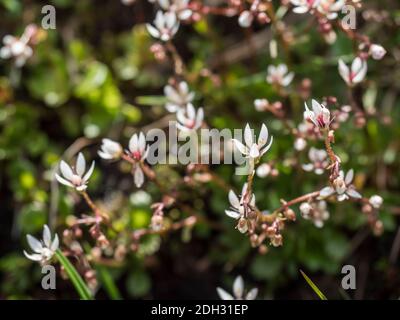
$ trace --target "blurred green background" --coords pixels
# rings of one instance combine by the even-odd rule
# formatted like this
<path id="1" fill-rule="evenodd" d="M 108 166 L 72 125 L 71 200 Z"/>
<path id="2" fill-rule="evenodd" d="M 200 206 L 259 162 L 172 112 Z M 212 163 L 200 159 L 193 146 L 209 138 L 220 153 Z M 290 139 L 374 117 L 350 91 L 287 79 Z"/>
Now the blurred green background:
<path id="1" fill-rule="evenodd" d="M 43 291 L 40 286 L 40 267 L 25 258 L 21 251 L 27 247 L 25 233 L 38 234 L 46 222 L 62 234 L 68 216 L 88 213 L 88 209 L 71 191 L 52 183 L 52 173 L 60 158 L 84 147 L 87 158 L 96 160 L 96 168 L 89 187 L 90 194 L 118 213 L 114 226 L 121 231 L 147 227 L 151 217 L 150 203 L 159 201 L 160 195 L 156 187 L 148 182 L 138 193 L 126 168 L 101 162 L 96 153 L 102 137 L 109 137 L 126 143 L 133 131 L 167 116 L 159 98 L 173 71 L 170 63 L 157 63 L 149 50 L 154 41 L 148 34 L 143 24 L 153 20 L 156 10 L 146 1 L 137 1 L 133 6 L 125 6 L 119 1 L 60 0 L 46 1 L 0 0 L 0 38 L 7 34 L 20 35 L 29 23 L 41 24 L 41 6 L 50 3 L 57 9 L 57 29 L 47 31 L 46 36 L 35 48 L 34 55 L 22 69 L 15 68 L 9 60 L 0 60 L 0 216 L 0 299 L 60 299 L 77 298 L 69 281 L 58 279 L 57 290 Z M 400 211 L 400 163 L 398 155 L 400 147 L 400 68 L 400 8 L 397 0 L 375 1 L 365 1 L 364 14 L 359 16 L 359 30 L 387 49 L 387 56 L 381 61 L 370 61 L 367 81 L 356 91 L 366 108 L 377 115 L 368 118 L 364 128 L 356 128 L 351 117 L 336 133 L 335 150 L 342 160 L 344 169 L 355 168 L 355 184 L 365 197 L 377 193 L 385 199 L 379 214 L 386 230 L 379 238 L 372 234 L 358 205 L 349 202 L 328 205 L 331 217 L 321 230 L 300 217 L 284 231 L 284 246 L 270 249 L 266 255 L 260 255 L 234 227 L 234 222 L 223 213 L 228 207 L 227 191 L 212 183 L 192 189 L 182 185 L 183 200 L 218 226 L 216 230 L 201 222 L 192 231 L 184 230 L 164 236 L 149 237 L 137 254 L 130 253 L 118 264 L 105 267 L 124 298 L 218 298 L 214 287 L 221 286 L 229 290 L 237 274 L 243 275 L 247 287 L 259 287 L 259 298 L 307 299 L 316 297 L 298 271 L 303 269 L 329 298 L 397 299 L 400 295 L 400 278 L 398 252 L 395 240 Z M 353 56 L 352 42 L 339 33 L 334 45 L 327 45 L 315 28 L 303 33 L 310 19 L 305 16 L 289 24 L 296 40 L 291 46 L 289 54 L 280 53 L 278 59 L 271 60 L 267 44 L 259 50 L 247 50 L 253 36 L 270 28 L 256 27 L 250 32 L 239 27 L 236 18 L 205 17 L 193 25 L 182 25 L 174 41 L 187 66 L 191 89 L 196 92 L 196 106 L 204 106 L 206 123 L 215 128 L 242 128 L 248 121 L 255 129 L 265 122 L 276 140 L 265 159 L 274 162 L 280 173 L 278 177 L 256 178 L 254 188 L 259 209 L 272 209 L 279 206 L 279 198 L 289 199 L 325 186 L 324 179 L 303 171 L 298 164 L 308 162 L 307 151 L 297 152 L 293 149 L 293 137 L 272 114 L 255 112 L 253 100 L 260 97 L 290 105 L 291 120 L 297 125 L 302 119 L 303 101 L 293 95 L 282 100 L 265 81 L 267 65 L 285 61 L 296 75 L 292 87 L 295 91 L 303 78 L 312 79 L 312 97 L 336 96 L 341 105 L 348 104 L 346 87 L 337 71 L 337 58 Z M 357 290 L 345 293 L 340 287 L 341 269 L 344 264 L 354 264 L 357 269 Z M 171 190 L 184 172 L 184 168 L 158 165 L 154 169 Z M 223 180 L 239 189 L 245 178 L 234 175 L 234 165 L 219 165 L 212 168 Z M 227 63 L 221 57 L 238 48 L 246 52 L 241 58 Z M 100 278 L 96 298 L 110 298 Z M 213 67 L 213 76 L 205 76 L 202 69 Z M 181 213 L 172 209 L 168 216 L 179 217 Z M 82 240 L 82 245 L 90 249 L 90 240 Z M 321 148 L 320 141 L 309 144 Z M 372 13 L 376 13 L 382 19 L 374 19 Z M 296 163 L 284 159 L 297 159 Z"/>

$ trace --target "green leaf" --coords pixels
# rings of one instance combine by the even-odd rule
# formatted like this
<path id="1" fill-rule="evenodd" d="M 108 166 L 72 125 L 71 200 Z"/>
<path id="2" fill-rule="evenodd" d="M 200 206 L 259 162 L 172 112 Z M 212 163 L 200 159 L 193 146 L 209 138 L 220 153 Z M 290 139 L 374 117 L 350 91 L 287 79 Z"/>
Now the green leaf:
<path id="1" fill-rule="evenodd" d="M 114 282 L 114 280 L 109 271 L 106 267 L 98 265 L 96 268 L 98 273 L 100 277 L 100 281 L 104 287 L 105 290 L 110 298 L 110 299 L 115 300 L 122 300 L 122 297 L 117 287 Z"/>
<path id="2" fill-rule="evenodd" d="M 305 273 L 301 270 L 300 271 L 300 272 L 309 285 L 313 290 L 319 297 L 322 300 L 327 300 L 327 298 L 325 296 L 319 289 Z"/>
<path id="3" fill-rule="evenodd" d="M 63 266 L 69 278 L 73 284 L 81 299 L 84 300 L 93 300 L 93 297 L 91 292 L 84 281 L 71 263 L 63 254 L 59 249 L 57 249 L 56 254 L 57 258 L 59 261 Z"/>

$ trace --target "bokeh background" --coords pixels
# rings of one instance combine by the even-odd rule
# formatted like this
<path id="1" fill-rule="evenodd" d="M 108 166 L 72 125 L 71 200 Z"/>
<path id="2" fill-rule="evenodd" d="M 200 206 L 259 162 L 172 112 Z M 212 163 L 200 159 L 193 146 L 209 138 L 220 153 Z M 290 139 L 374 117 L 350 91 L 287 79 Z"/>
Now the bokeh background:
<path id="1" fill-rule="evenodd" d="M 119 213 L 117 224 L 120 229 L 135 229 L 148 227 L 151 216 L 150 203 L 159 200 L 160 195 L 154 184 L 146 183 L 139 194 L 126 168 L 101 162 L 96 153 L 102 137 L 109 137 L 125 143 L 135 130 L 148 126 L 157 126 L 167 115 L 162 103 L 163 87 L 173 73 L 170 62 L 158 63 L 150 52 L 150 46 L 156 41 L 147 34 L 144 23 L 153 21 L 155 9 L 149 2 L 137 0 L 133 6 L 125 6 L 119 1 L 61 0 L 37 1 L 0 0 L 0 38 L 7 34 L 20 35 L 29 23 L 40 24 L 42 6 L 50 3 L 56 7 L 57 30 L 47 30 L 43 40 L 35 47 L 34 55 L 22 69 L 15 68 L 9 60 L 0 60 L 0 299 L 68 299 L 77 297 L 71 284 L 59 277 L 55 291 L 42 291 L 40 267 L 25 258 L 21 251 L 27 248 L 25 233 L 38 234 L 46 222 L 62 234 L 68 216 L 88 213 L 88 208 L 76 195 L 52 182 L 52 173 L 61 157 L 71 158 L 79 149 L 98 163 L 88 189 L 93 197 Z M 270 249 L 266 255 L 260 255 L 234 227 L 234 222 L 223 213 L 229 206 L 226 189 L 211 182 L 192 189 L 182 185 L 183 201 L 208 218 L 217 229 L 201 222 L 190 232 L 180 231 L 163 236 L 150 237 L 137 254 L 130 254 L 120 263 L 105 267 L 125 299 L 175 299 L 217 298 L 215 286 L 221 286 L 230 291 L 233 280 L 240 273 L 248 288 L 259 287 L 259 298 L 284 299 L 315 299 L 315 295 L 301 276 L 298 269 L 304 270 L 329 299 L 397 299 L 400 295 L 399 249 L 400 237 L 398 226 L 400 210 L 400 163 L 398 155 L 400 147 L 400 68 L 400 8 L 398 0 L 364 1 L 363 13 L 358 14 L 358 29 L 386 48 L 388 53 L 382 61 L 370 61 L 367 79 L 355 93 L 374 116 L 368 117 L 366 125 L 358 129 L 351 118 L 336 133 L 335 150 L 342 160 L 344 168 L 355 168 L 355 185 L 366 196 L 379 193 L 385 200 L 379 214 L 386 230 L 380 238 L 373 235 L 359 206 L 353 203 L 329 204 L 330 218 L 321 230 L 300 217 L 285 230 L 284 246 Z M 248 122 L 257 129 L 265 121 L 276 140 L 266 159 L 274 162 L 280 174 L 276 177 L 257 178 L 254 187 L 258 205 L 262 210 L 279 207 L 279 198 L 289 199 L 324 186 L 324 179 L 303 171 L 299 164 L 307 162 L 307 152 L 296 152 L 293 147 L 293 137 L 273 114 L 255 112 L 253 100 L 260 97 L 290 105 L 290 119 L 297 125 L 302 119 L 303 101 L 280 97 L 265 81 L 267 65 L 283 61 L 297 74 L 291 88 L 295 91 L 304 77 L 312 80 L 312 97 L 336 96 L 340 104 L 348 103 L 346 87 L 337 70 L 338 57 L 352 58 L 354 49 L 351 41 L 339 33 L 336 43 L 327 45 L 316 28 L 308 28 L 310 17 L 289 14 L 286 18 L 294 39 L 289 51 L 272 60 L 268 52 L 268 43 L 273 34 L 270 27 L 239 28 L 237 18 L 207 17 L 192 25 L 182 25 L 174 41 L 187 66 L 190 87 L 196 92 L 196 106 L 204 106 L 206 123 L 215 128 L 242 128 Z M 185 168 L 159 165 L 154 168 L 167 188 L 175 188 Z M 357 270 L 357 289 L 345 292 L 340 288 L 341 269 L 344 264 L 353 264 Z M 244 178 L 234 175 L 234 165 L 219 165 L 212 168 L 226 183 L 240 188 Z M 109 298 L 100 281 L 96 298 Z M 172 209 L 170 217 L 179 217 L 180 213 Z M 81 242 L 90 251 L 89 239 Z M 317 142 L 309 145 L 323 147 Z"/>

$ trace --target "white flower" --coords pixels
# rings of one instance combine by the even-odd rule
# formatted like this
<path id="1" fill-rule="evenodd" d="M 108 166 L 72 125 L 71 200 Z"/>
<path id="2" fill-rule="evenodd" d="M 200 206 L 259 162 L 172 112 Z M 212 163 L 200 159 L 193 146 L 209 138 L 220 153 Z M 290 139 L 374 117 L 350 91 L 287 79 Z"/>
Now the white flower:
<path id="1" fill-rule="evenodd" d="M 375 209 L 379 209 L 381 206 L 383 202 L 383 198 L 381 196 L 377 195 L 374 195 L 369 198 L 369 202 Z"/>
<path id="2" fill-rule="evenodd" d="M 245 145 L 240 142 L 240 141 L 236 139 L 232 139 L 236 147 L 246 158 L 257 159 L 266 153 L 270 148 L 272 144 L 273 140 L 272 135 L 268 145 L 266 147 L 265 144 L 267 143 L 269 136 L 268 130 L 265 124 L 262 125 L 259 137 L 257 143 L 255 141 L 249 124 L 247 124 L 244 131 L 244 135 Z"/>
<path id="3" fill-rule="evenodd" d="M 244 284 L 243 279 L 241 276 L 237 276 L 235 280 L 233 286 L 233 295 L 232 295 L 223 289 L 219 287 L 217 287 L 217 292 L 219 296 L 222 300 L 255 300 L 255 297 L 256 299 L 258 293 L 258 289 L 254 288 L 251 290 L 245 295 L 244 294 Z"/>
<path id="4" fill-rule="evenodd" d="M 313 221 L 314 225 L 319 228 L 323 227 L 324 223 L 325 220 L 329 219 L 330 214 L 327 210 L 327 205 L 325 201 L 322 200 L 315 203 L 311 203 L 305 202 L 300 205 L 300 210 L 301 214 L 304 219 Z"/>
<path id="5" fill-rule="evenodd" d="M 267 177 L 271 172 L 272 168 L 270 167 L 272 166 L 267 163 L 263 163 L 257 167 L 256 172 L 257 176 L 261 178 Z"/>
<path id="6" fill-rule="evenodd" d="M 326 16 L 326 18 L 331 20 L 337 18 L 338 14 L 337 12 L 342 10 L 342 9 L 345 4 L 345 0 L 320 0 L 317 7 L 317 10 L 321 13 Z"/>
<path id="7" fill-rule="evenodd" d="M 318 103 L 317 101 L 313 99 L 312 102 L 312 112 L 308 107 L 306 102 L 305 105 L 304 119 L 309 120 L 316 126 L 320 128 L 328 128 L 330 124 L 330 113 L 328 109 L 322 104 Z"/>
<path id="8" fill-rule="evenodd" d="M 355 190 L 353 185 L 351 185 L 354 175 L 353 169 L 350 169 L 344 178 L 344 172 L 342 171 L 339 172 L 339 176 L 333 181 L 333 187 L 329 186 L 324 188 L 320 191 L 320 197 L 328 197 L 334 194 L 337 194 L 337 201 L 343 201 L 349 199 L 349 197 L 359 199 L 363 197 Z"/>
<path id="9" fill-rule="evenodd" d="M 284 64 L 280 64 L 277 66 L 270 65 L 267 70 L 268 74 L 266 79 L 268 83 L 272 84 L 276 84 L 282 86 L 287 86 L 290 84 L 294 77 L 294 73 L 292 72 L 288 72 L 288 67 Z"/>
<path id="10" fill-rule="evenodd" d="M 380 45 L 376 44 L 372 44 L 369 49 L 369 53 L 371 54 L 372 58 L 376 60 L 380 60 L 385 56 L 386 52 L 386 50 Z"/>
<path id="11" fill-rule="evenodd" d="M 102 139 L 102 141 L 101 150 L 98 151 L 98 155 L 102 158 L 108 160 L 121 158 L 120 157 L 123 151 L 122 147 L 119 143 L 114 141 L 110 139 L 104 138 L 106 139 Z"/>
<path id="12" fill-rule="evenodd" d="M 140 165 L 140 162 L 144 161 L 148 154 L 148 148 L 146 144 L 146 140 L 144 135 L 141 131 L 139 135 L 135 133 L 131 138 L 129 142 L 129 151 L 128 153 L 132 159 L 134 159 L 136 162 L 133 169 L 134 181 L 137 188 L 141 187 L 144 182 L 144 174 L 142 169 Z"/>
<path id="13" fill-rule="evenodd" d="M 239 15 L 238 22 L 241 27 L 245 28 L 249 27 L 252 23 L 254 18 L 253 14 L 250 11 L 246 10 Z"/>
<path id="14" fill-rule="evenodd" d="M 239 199 L 232 189 L 229 191 L 228 198 L 231 206 L 230 210 L 225 210 L 226 215 L 236 220 L 239 220 L 237 226 L 238 230 L 242 233 L 246 233 L 248 229 L 247 218 L 249 211 L 253 211 L 255 204 L 256 199 L 254 194 L 248 195 L 247 196 L 248 186 L 246 182 L 243 186 L 241 194 Z"/>
<path id="15" fill-rule="evenodd" d="M 93 172 L 95 163 L 94 160 L 85 175 L 86 163 L 83 153 L 79 153 L 77 158 L 75 167 L 71 168 L 66 162 L 62 160 L 60 164 L 60 170 L 63 177 L 57 174 L 55 174 L 56 179 L 62 184 L 74 188 L 78 191 L 82 191 L 86 190 L 88 181 Z"/>
<path id="16" fill-rule="evenodd" d="M 13 58 L 16 66 L 21 68 L 26 62 L 33 54 L 33 50 L 29 45 L 29 41 L 36 30 L 36 26 L 32 25 L 28 25 L 25 30 L 22 36 L 19 38 L 9 35 L 4 36 L 3 41 L 4 46 L 0 50 L 0 58 L 5 59 Z"/>
<path id="17" fill-rule="evenodd" d="M 154 26 L 150 24 L 146 24 L 147 29 L 150 34 L 154 37 L 159 39 L 163 41 L 168 41 L 175 35 L 179 28 L 179 22 L 174 12 L 169 12 L 163 13 L 162 11 L 158 11 L 155 18 L 154 22 Z"/>
<path id="18" fill-rule="evenodd" d="M 204 112 L 203 108 L 199 108 L 196 113 L 194 106 L 190 103 L 186 105 L 186 110 L 182 109 L 177 112 L 177 118 L 178 122 L 176 125 L 178 129 L 185 132 L 189 132 L 193 130 L 196 130 L 201 127 L 204 117 Z"/>
<path id="19" fill-rule="evenodd" d="M 255 99 L 254 101 L 254 105 L 256 110 L 261 112 L 267 110 L 269 103 L 267 99 Z"/>
<path id="20" fill-rule="evenodd" d="M 329 162 L 325 160 L 327 159 L 327 155 L 326 151 L 322 149 L 320 150 L 313 147 L 311 147 L 308 154 L 309 158 L 311 161 L 311 163 L 305 164 L 302 165 L 303 170 L 308 171 L 313 171 L 318 175 L 319 175 L 323 174 L 324 170 L 327 166 L 328 166 Z"/>
<path id="21" fill-rule="evenodd" d="M 190 92 L 187 84 L 185 81 L 181 81 L 178 85 L 176 89 L 170 85 L 166 85 L 164 88 L 164 93 L 168 101 L 165 106 L 169 112 L 176 112 L 180 110 L 193 101 L 195 95 L 194 92 Z"/>
<path id="22" fill-rule="evenodd" d="M 59 246 L 59 239 L 56 233 L 53 242 L 51 239 L 51 233 L 47 225 L 44 225 L 43 232 L 43 240 L 40 241 L 34 237 L 28 234 L 27 239 L 29 245 L 33 251 L 33 254 L 28 254 L 24 249 L 24 255 L 29 259 L 33 261 L 37 261 L 43 264 L 51 260 L 51 259 L 55 253 Z"/>
<path id="23" fill-rule="evenodd" d="M 302 14 L 308 12 L 317 7 L 320 1 L 321 0 L 293 0 L 289 1 L 296 7 L 293 8 L 293 12 L 300 14 Z"/>
<path id="24" fill-rule="evenodd" d="M 307 145 L 307 141 L 303 138 L 299 137 L 298 139 L 297 137 L 294 143 L 294 146 L 295 150 L 300 151 L 304 150 Z"/>
<path id="25" fill-rule="evenodd" d="M 367 71 L 367 62 L 359 57 L 356 57 L 353 61 L 350 69 L 340 58 L 339 61 L 338 66 L 340 75 L 349 86 L 352 86 L 356 84 L 361 82 L 365 78 Z"/>
<path id="26" fill-rule="evenodd" d="M 190 18 L 193 12 L 189 9 L 188 4 L 189 4 L 189 0 L 158 0 L 159 5 L 166 11 L 173 12 L 177 15 L 178 19 L 182 20 L 186 20 Z"/>

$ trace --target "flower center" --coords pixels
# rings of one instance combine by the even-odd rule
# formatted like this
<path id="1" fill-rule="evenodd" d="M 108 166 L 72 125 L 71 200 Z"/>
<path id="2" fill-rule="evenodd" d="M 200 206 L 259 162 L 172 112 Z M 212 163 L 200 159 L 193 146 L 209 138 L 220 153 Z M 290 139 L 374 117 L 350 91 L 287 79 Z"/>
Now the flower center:
<path id="1" fill-rule="evenodd" d="M 74 174 L 71 179 L 72 185 L 73 183 L 76 187 L 77 186 L 81 185 L 82 181 L 82 178 L 78 175 Z"/>
<path id="2" fill-rule="evenodd" d="M 132 156 L 134 160 L 140 160 L 141 158 L 141 152 L 139 151 L 134 151 L 136 152 L 132 152 Z"/>
<path id="3" fill-rule="evenodd" d="M 186 125 L 187 128 L 192 129 L 194 128 L 195 124 L 195 120 L 187 120 L 185 125 Z"/>

